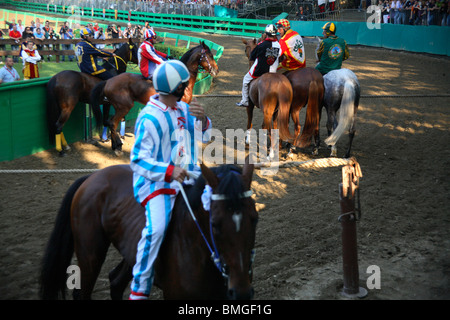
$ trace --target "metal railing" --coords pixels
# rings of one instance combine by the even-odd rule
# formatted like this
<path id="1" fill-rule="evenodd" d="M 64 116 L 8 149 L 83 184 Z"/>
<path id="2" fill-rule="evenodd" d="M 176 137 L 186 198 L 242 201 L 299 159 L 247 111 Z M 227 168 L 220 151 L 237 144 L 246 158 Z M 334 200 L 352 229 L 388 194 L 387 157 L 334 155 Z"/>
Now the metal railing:
<path id="1" fill-rule="evenodd" d="M 330 3 L 326 0 L 325 5 L 325 12 L 321 14 L 316 0 L 305 0 L 301 1 L 289 0 L 274 0 L 270 1 L 262 0 L 245 0 L 241 1 L 231 0 L 231 2 L 225 1 L 205 1 L 193 3 L 171 3 L 155 0 L 143 1 L 129 0 L 127 1 L 111 0 L 27 0 L 25 2 L 45 4 L 50 8 L 52 6 L 63 6 L 68 7 L 72 6 L 103 9 L 113 9 L 137 12 L 146 12 L 150 13 L 188 15 L 199 16 L 207 16 L 214 17 L 214 5 L 220 5 L 237 11 L 237 16 L 241 18 L 272 19 L 282 12 L 287 12 L 292 20 L 302 20 L 301 16 L 305 16 L 307 20 L 317 20 L 331 12 L 330 7 Z M 345 0 L 335 0 L 335 11 L 341 11 L 341 1 L 347 2 Z M 303 7 L 304 13 L 300 14 L 300 7 Z M 273 8 L 278 8 L 276 13 Z"/>

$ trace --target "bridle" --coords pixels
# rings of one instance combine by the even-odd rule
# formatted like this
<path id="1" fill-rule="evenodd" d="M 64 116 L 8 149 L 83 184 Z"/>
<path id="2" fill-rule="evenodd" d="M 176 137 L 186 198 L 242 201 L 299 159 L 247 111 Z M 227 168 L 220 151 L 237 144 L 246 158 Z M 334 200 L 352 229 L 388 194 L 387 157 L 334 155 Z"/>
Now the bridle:
<path id="1" fill-rule="evenodd" d="M 211 210 L 208 211 L 209 215 L 209 224 L 210 232 L 211 244 L 209 243 L 202 230 L 194 214 L 182 184 L 177 181 L 179 187 L 189 212 L 204 240 L 206 244 L 211 255 L 211 259 L 218 270 L 226 281 L 229 277 L 227 265 L 223 262 L 221 258 L 214 240 L 212 222 L 212 217 Z M 227 200 L 230 198 L 224 194 L 211 194 L 211 201 L 220 201 Z M 239 198 L 250 198 L 253 194 L 251 190 L 249 190 L 239 194 Z M 252 249 L 251 254 L 249 270 L 249 274 L 253 273 L 252 272 L 252 267 L 254 259 L 255 253 L 254 249 Z M 196 173 L 189 172 L 189 174 L 193 176 L 198 177 Z"/>
<path id="2" fill-rule="evenodd" d="M 204 47 L 201 52 L 201 55 L 198 62 L 200 64 L 201 61 L 204 60 L 207 62 L 209 68 L 208 72 L 211 72 L 212 71 L 212 67 L 210 62 L 206 53 L 206 49 Z"/>
<path id="3" fill-rule="evenodd" d="M 121 60 L 124 64 L 126 68 L 127 64 L 127 62 L 121 57 L 117 55 L 115 57 L 114 55 L 115 66 L 107 60 L 105 60 L 117 70 L 119 70 L 119 67 L 117 58 Z M 132 61 L 132 56 L 133 52 L 132 51 L 134 47 L 134 45 L 129 45 L 129 49 L 130 53 L 129 61 Z"/>

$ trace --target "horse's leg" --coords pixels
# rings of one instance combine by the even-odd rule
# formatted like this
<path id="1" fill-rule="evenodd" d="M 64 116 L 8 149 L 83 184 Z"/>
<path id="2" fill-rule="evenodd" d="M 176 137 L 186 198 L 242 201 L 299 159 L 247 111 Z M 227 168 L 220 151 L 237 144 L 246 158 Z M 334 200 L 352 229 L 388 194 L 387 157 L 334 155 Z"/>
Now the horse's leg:
<path id="1" fill-rule="evenodd" d="M 329 106 L 327 110 L 328 117 L 326 126 L 327 128 L 328 135 L 329 137 L 337 126 L 336 111 L 337 110 L 333 107 L 335 106 Z M 336 145 L 332 145 L 334 146 L 331 146 L 331 153 L 330 156 L 332 157 L 336 157 L 337 155 L 337 149 Z M 329 147 L 330 149 L 330 146 L 328 146 Z"/>
<path id="2" fill-rule="evenodd" d="M 248 146 L 250 143 L 250 134 L 252 127 L 252 122 L 254 106 L 253 102 L 250 99 L 248 107 L 246 108 L 247 110 L 247 130 L 246 135 L 245 142 Z"/>
<path id="3" fill-rule="evenodd" d="M 277 142 L 278 144 L 278 150 L 282 147 L 282 142 L 280 138 L 276 139 L 274 139 L 274 134 L 275 130 L 278 130 L 278 108 L 276 108 L 276 104 L 275 103 L 275 107 L 270 109 L 272 109 L 272 119 L 273 127 L 270 131 L 271 150 L 270 151 L 269 156 L 272 160 L 275 156 L 275 151 L 277 147 Z"/>
<path id="4" fill-rule="evenodd" d="M 321 122 L 323 105 L 322 104 L 319 108 L 319 113 L 318 126 L 317 131 L 315 137 L 315 151 L 314 149 L 313 155 L 317 155 L 319 154 L 320 144 L 320 124 Z"/>
<path id="5" fill-rule="evenodd" d="M 123 300 L 123 294 L 125 290 L 132 278 L 132 267 L 123 259 L 118 266 L 113 269 L 109 274 L 110 286 L 110 291 L 112 300 Z"/>
<path id="6" fill-rule="evenodd" d="M 109 141 L 107 133 L 107 130 L 110 126 L 109 116 L 110 108 L 110 103 L 108 103 L 104 101 L 103 104 L 103 131 L 101 135 L 100 140 L 102 142 L 107 142 Z"/>
<path id="7" fill-rule="evenodd" d="M 297 104 L 291 106 L 290 114 L 294 124 L 294 143 L 289 152 L 291 154 L 292 151 L 296 149 L 297 144 L 300 137 L 301 130 L 301 126 L 299 116 L 300 111 L 303 107 L 305 105 Z"/>
<path id="8" fill-rule="evenodd" d="M 68 100 L 63 102 L 60 104 L 61 108 L 61 113 L 55 125 L 56 129 L 55 133 L 56 149 L 59 153 L 60 156 L 65 156 L 65 150 L 69 150 L 67 142 L 63 135 L 62 130 L 64 125 L 68 120 L 77 102 L 71 101 L 74 100 L 69 98 Z"/>
<path id="9" fill-rule="evenodd" d="M 354 108 L 354 112 L 352 122 L 349 131 L 349 141 L 348 148 L 344 156 L 344 158 L 349 158 L 350 156 L 351 149 L 354 136 L 355 136 L 356 128 L 356 114 L 358 106 L 358 102 L 355 102 Z"/>
<path id="10" fill-rule="evenodd" d="M 113 117 L 110 122 L 110 128 L 112 147 L 112 149 L 119 157 L 122 153 L 122 145 L 123 143 L 121 139 L 120 140 L 120 136 L 116 131 L 121 121 L 126 115 L 131 108 L 117 104 L 115 105 L 114 105 L 116 113 Z"/>
<path id="11" fill-rule="evenodd" d="M 95 223 L 89 227 L 86 222 L 84 223 L 81 231 L 81 226 L 77 227 L 77 231 L 74 230 L 74 234 L 83 234 L 83 237 L 74 237 L 75 250 L 81 274 L 81 287 L 79 293 L 77 293 L 77 298 L 85 300 L 91 299 L 91 295 L 107 253 L 110 242 L 104 235 L 101 226 L 95 228 Z"/>

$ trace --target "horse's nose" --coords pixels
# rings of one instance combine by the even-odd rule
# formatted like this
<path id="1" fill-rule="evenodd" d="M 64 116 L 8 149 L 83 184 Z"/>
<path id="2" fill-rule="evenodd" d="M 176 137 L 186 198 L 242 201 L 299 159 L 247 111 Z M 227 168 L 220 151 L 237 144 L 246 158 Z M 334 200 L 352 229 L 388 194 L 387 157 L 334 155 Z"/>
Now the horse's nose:
<path id="1" fill-rule="evenodd" d="M 228 298 L 231 300 L 248 300 L 252 299 L 254 295 L 254 291 L 253 287 L 250 287 L 250 289 L 246 291 L 243 291 L 237 290 L 234 288 L 228 290 Z"/>

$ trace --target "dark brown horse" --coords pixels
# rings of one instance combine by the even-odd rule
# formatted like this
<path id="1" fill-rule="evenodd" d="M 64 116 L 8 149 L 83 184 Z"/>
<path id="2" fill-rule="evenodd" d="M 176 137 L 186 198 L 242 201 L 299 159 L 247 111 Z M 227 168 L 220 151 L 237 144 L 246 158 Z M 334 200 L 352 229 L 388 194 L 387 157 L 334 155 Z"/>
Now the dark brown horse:
<path id="1" fill-rule="evenodd" d="M 254 167 L 247 161 L 242 170 L 229 164 L 211 169 L 201 164 L 202 175 L 193 186 L 185 187 L 186 194 L 197 221 L 193 219 L 181 194 L 177 197 L 168 229 L 155 264 L 155 285 L 161 288 L 166 299 L 223 299 L 228 298 L 249 299 L 254 293 L 251 286 L 253 253 L 258 215 L 250 189 Z M 89 299 L 111 242 L 122 256 L 123 260 L 110 274 L 112 299 L 121 299 L 124 291 L 132 277 L 131 271 L 135 261 L 137 245 L 145 224 L 145 209 L 137 203 L 133 195 L 132 172 L 128 165 L 117 165 L 100 170 L 89 176 L 78 179 L 69 189 L 63 201 L 56 220 L 55 226 L 47 246 L 43 261 L 40 282 L 40 297 L 46 299 L 55 299 L 65 297 L 67 270 L 74 251 L 81 271 L 81 289 L 74 292 L 74 298 Z M 204 210 L 201 198 L 206 183 L 210 185 L 213 191 L 209 213 Z M 211 258 L 212 253 L 217 259 L 214 263 Z"/>
<path id="2" fill-rule="evenodd" d="M 60 72 L 52 77 L 47 84 L 47 121 L 50 140 L 53 143 L 56 139 L 56 148 L 60 155 L 64 155 L 64 150 L 70 149 L 64 137 L 63 130 L 64 125 L 68 120 L 73 110 L 78 102 L 89 103 L 90 94 L 95 85 L 102 81 L 101 79 L 81 72 L 66 70 Z M 115 52 L 118 58 L 110 58 L 102 65 L 113 74 L 119 74 L 125 72 L 127 67 L 127 62 L 138 63 L 137 52 L 137 47 L 130 38 L 129 42 L 124 44 L 119 48 Z M 94 111 L 98 126 L 102 124 L 102 114 Z"/>
<path id="3" fill-rule="evenodd" d="M 292 101 L 290 112 L 295 128 L 295 137 L 294 146 L 302 148 L 309 146 L 314 136 L 314 152 L 316 155 L 320 143 L 319 130 L 320 120 L 320 116 L 324 95 L 324 82 L 323 77 L 319 71 L 314 68 L 309 68 L 307 67 L 284 73 L 292 84 L 294 95 Z M 307 107 L 304 127 L 302 132 L 299 117 L 299 111 L 307 105 Z M 290 137 L 284 137 L 284 131 L 280 130 L 280 135 L 281 139 L 288 138 Z"/>
<path id="4" fill-rule="evenodd" d="M 143 79 L 142 75 L 129 73 L 124 73 L 104 82 L 99 83 L 92 91 L 91 96 L 91 104 L 96 112 L 100 109 L 100 105 L 104 99 L 105 96 L 115 109 L 115 114 L 112 118 L 105 121 L 110 130 L 111 136 L 112 150 L 117 154 L 121 154 L 122 142 L 116 131 L 119 123 L 128 113 L 134 105 L 136 101 L 145 105 L 149 100 L 150 96 L 156 93 L 154 89 L 151 81 Z M 201 44 L 191 49 L 182 56 L 180 60 L 186 65 L 191 74 L 188 85 L 182 100 L 187 103 L 191 103 L 193 89 L 197 78 L 199 67 L 201 67 L 213 76 L 218 74 L 218 67 L 210 49 L 203 41 Z M 104 108 L 104 117 L 109 117 L 109 108 Z"/>
<path id="5" fill-rule="evenodd" d="M 283 136 L 285 140 L 292 142 L 293 138 L 289 131 L 288 127 L 290 110 L 293 94 L 291 84 L 284 74 L 272 73 L 265 73 L 260 77 L 252 81 L 249 86 L 249 105 L 247 108 L 247 133 L 246 142 L 248 143 L 249 134 L 252 127 L 252 122 L 254 106 L 260 108 L 263 113 L 264 117 L 262 128 L 270 131 L 271 145 L 270 156 L 272 159 L 275 149 L 277 140 L 273 139 L 272 129 L 279 129 L 284 132 L 279 136 Z M 284 115 L 278 118 L 279 113 Z M 288 123 L 280 122 L 283 121 Z"/>
<path id="6" fill-rule="evenodd" d="M 319 134 L 320 111 L 321 111 L 324 94 L 324 87 L 323 78 L 319 71 L 313 68 L 304 68 L 284 73 L 291 83 L 293 92 L 290 114 L 294 122 L 295 130 L 295 135 L 294 146 L 303 148 L 309 146 L 313 136 L 315 141 L 315 146 L 314 153 L 316 153 L 320 143 Z M 290 141 L 292 137 L 288 128 L 282 127 L 289 124 L 289 120 L 284 118 L 284 114 L 280 114 L 280 123 L 284 124 L 280 128 L 280 139 L 284 141 Z M 256 39 L 249 40 L 241 39 L 245 46 L 245 53 L 248 59 L 252 50 L 256 47 L 257 43 Z M 299 111 L 308 104 L 303 132 L 301 132 L 301 127 L 299 117 Z M 253 62 L 249 61 L 251 67 Z M 261 41 L 262 38 L 257 41 Z"/>

